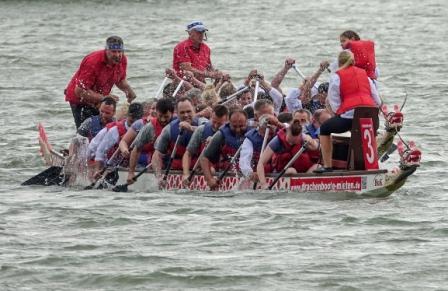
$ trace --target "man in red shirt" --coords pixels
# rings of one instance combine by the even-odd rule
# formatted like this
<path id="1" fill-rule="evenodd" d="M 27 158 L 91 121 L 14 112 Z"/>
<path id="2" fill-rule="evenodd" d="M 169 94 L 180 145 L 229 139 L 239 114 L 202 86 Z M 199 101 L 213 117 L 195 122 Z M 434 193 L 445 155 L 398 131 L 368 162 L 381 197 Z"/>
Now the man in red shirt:
<path id="1" fill-rule="evenodd" d="M 222 72 L 213 69 L 210 57 L 210 49 L 204 42 L 206 39 L 206 32 L 208 30 L 201 21 L 194 21 L 187 25 L 187 30 L 189 38 L 177 44 L 174 49 L 173 54 L 173 68 L 179 76 L 182 76 L 182 70 L 191 71 L 195 74 L 195 78 L 203 82 L 205 78 L 218 79 L 222 77 Z"/>
<path id="2" fill-rule="evenodd" d="M 117 36 L 111 36 L 106 41 L 106 49 L 92 52 L 83 59 L 78 70 L 74 75 L 64 91 L 65 95 L 65 100 L 70 103 L 77 130 L 84 120 L 91 116 L 98 114 L 97 106 L 100 104 L 102 99 L 107 95 L 113 97 L 118 103 L 118 97 L 114 95 L 110 95 L 111 89 L 115 85 L 126 94 L 129 104 L 136 96 L 126 79 L 127 58 L 124 54 L 124 47 L 122 39 Z"/>

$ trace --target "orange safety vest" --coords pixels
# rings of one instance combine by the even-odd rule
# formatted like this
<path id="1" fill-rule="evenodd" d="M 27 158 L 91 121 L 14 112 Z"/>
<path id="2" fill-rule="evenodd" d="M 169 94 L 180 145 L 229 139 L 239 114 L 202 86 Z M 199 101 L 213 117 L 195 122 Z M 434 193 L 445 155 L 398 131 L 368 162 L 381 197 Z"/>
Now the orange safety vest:
<path id="1" fill-rule="evenodd" d="M 354 66 L 350 66 L 336 72 L 340 78 L 340 88 L 341 104 L 339 108 L 335 114 L 339 115 L 343 113 L 354 108 L 363 106 L 372 107 L 376 107 L 373 99 L 371 96 L 371 90 L 369 80 L 365 71 L 365 70 L 359 68 Z"/>
<path id="2" fill-rule="evenodd" d="M 376 69 L 375 53 L 374 46 L 374 42 L 369 40 L 362 40 L 358 41 L 349 41 L 345 48 L 349 49 L 353 53 L 355 61 L 355 66 L 365 70 L 367 73 L 368 77 L 372 79 L 376 79 L 375 69 Z"/>

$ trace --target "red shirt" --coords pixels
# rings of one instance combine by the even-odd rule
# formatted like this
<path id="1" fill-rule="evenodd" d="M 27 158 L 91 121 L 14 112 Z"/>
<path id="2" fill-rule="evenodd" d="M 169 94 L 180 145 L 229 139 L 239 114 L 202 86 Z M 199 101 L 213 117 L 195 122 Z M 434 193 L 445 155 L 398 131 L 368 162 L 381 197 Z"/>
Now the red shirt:
<path id="1" fill-rule="evenodd" d="M 173 68 L 180 76 L 180 63 L 191 63 L 192 67 L 202 71 L 208 70 L 211 66 L 210 49 L 205 43 L 201 43 L 199 49 L 195 48 L 191 39 L 187 39 L 177 44 L 174 49 L 173 54 Z"/>
<path id="2" fill-rule="evenodd" d="M 74 75 L 68 85 L 65 91 L 65 100 L 71 104 L 78 104 L 82 103 L 77 95 L 75 95 L 75 87 L 77 86 L 85 89 L 89 89 L 101 94 L 106 95 L 110 93 L 113 86 L 126 78 L 127 58 L 123 55 L 120 63 L 115 65 L 107 64 L 106 54 L 105 50 L 101 50 L 90 53 L 83 59 L 78 70 Z"/>

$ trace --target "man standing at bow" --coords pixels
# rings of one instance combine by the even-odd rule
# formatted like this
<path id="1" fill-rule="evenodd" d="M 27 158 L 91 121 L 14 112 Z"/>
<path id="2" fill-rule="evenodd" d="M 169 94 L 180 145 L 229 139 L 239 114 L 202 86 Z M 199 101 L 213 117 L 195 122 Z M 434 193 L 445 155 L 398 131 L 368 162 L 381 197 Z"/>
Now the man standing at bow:
<path id="1" fill-rule="evenodd" d="M 77 72 L 73 76 L 65 90 L 65 100 L 70 103 L 77 130 L 85 119 L 91 116 L 99 114 L 97 107 L 106 95 L 111 96 L 118 103 L 118 97 L 110 94 L 112 87 L 115 85 L 126 94 L 127 99 L 129 103 L 136 98 L 135 93 L 126 80 L 127 58 L 124 54 L 124 49 L 123 40 L 117 36 L 111 36 L 106 41 L 106 46 L 104 50 L 95 51 L 86 56 L 82 61 Z"/>

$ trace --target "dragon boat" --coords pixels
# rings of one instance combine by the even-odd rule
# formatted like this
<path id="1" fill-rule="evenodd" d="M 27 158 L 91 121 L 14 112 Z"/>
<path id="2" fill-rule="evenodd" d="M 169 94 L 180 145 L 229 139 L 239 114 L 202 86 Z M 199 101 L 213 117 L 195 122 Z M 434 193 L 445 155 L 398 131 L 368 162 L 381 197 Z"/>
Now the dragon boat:
<path id="1" fill-rule="evenodd" d="M 375 137 L 373 117 L 378 115 L 378 111 L 371 108 L 361 108 L 356 110 L 351 134 L 333 135 L 333 163 L 336 169 L 332 172 L 320 174 L 310 173 L 304 173 L 277 177 L 278 173 L 267 174 L 267 182 L 272 185 L 272 191 L 290 191 L 295 193 L 318 192 L 342 192 L 365 196 L 384 197 L 389 195 L 404 185 L 407 180 L 416 170 L 420 166 L 421 152 L 413 142 L 407 143 L 398 135 L 403 123 L 403 114 L 398 110 L 384 114 L 385 119 L 384 123 L 385 129 Z M 127 189 L 127 169 L 122 167 L 116 167 L 100 181 L 93 181 L 92 175 L 93 169 L 79 153 L 65 155 L 52 149 L 42 125 L 39 130 L 39 139 L 41 155 L 49 168 L 26 181 L 21 185 L 58 185 L 89 188 Z M 200 173 L 193 177 L 190 184 L 186 187 L 182 182 L 182 172 L 173 170 L 165 177 L 164 190 L 171 190 L 187 189 L 193 191 L 210 191 L 204 178 Z M 236 190 L 254 190 L 253 183 L 247 180 L 235 169 L 228 172 L 221 180 L 218 191 L 225 192 Z M 135 191 L 153 192 L 159 189 L 159 181 L 152 170 L 148 167 L 136 170 L 139 177 L 129 188 Z M 388 158 L 397 148 L 399 160 Z M 393 142 L 396 136 L 400 138 L 398 145 Z M 217 171 L 216 176 L 222 174 Z"/>

